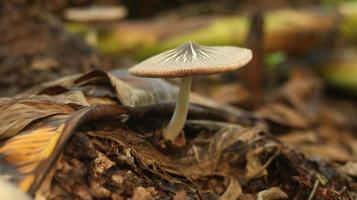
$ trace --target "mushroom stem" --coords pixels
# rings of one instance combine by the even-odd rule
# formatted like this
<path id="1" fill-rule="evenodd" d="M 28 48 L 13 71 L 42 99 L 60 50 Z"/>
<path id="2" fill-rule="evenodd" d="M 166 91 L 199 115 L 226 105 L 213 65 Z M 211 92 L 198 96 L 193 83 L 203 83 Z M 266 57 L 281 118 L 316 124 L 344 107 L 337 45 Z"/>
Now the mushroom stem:
<path id="1" fill-rule="evenodd" d="M 181 81 L 179 89 L 178 100 L 176 104 L 174 113 L 169 123 L 169 124 L 164 133 L 164 137 L 169 140 L 175 140 L 178 136 L 183 127 L 188 114 L 189 98 L 192 82 L 192 78 L 191 76 L 189 77 L 185 77 L 181 78 Z"/>

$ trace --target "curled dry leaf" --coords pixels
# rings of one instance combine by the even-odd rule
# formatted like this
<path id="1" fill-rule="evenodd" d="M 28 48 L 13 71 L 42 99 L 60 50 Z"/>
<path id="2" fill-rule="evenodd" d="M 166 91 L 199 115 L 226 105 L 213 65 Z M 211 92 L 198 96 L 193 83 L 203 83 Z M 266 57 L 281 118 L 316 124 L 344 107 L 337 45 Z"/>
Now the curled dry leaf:
<path id="1" fill-rule="evenodd" d="M 353 161 L 355 162 L 349 162 L 345 164 L 345 165 L 340 168 L 342 171 L 350 176 L 355 177 L 357 177 L 357 161 Z"/>
<path id="2" fill-rule="evenodd" d="M 39 119 L 59 114 L 64 114 L 73 111 L 71 107 L 61 104 L 52 104 L 45 101 L 39 101 L 35 102 L 27 99 L 12 100 L 8 99 L 0 99 L 0 113 L 1 111 L 0 120 L 0 139 L 11 137 L 17 134 L 32 122 Z"/>
<path id="3" fill-rule="evenodd" d="M 270 164 L 273 160 L 274 158 L 280 154 L 280 151 L 281 145 L 273 141 L 267 141 L 265 145 L 264 146 L 249 150 L 246 155 L 246 161 L 247 159 L 246 167 L 246 171 L 245 178 L 248 180 L 259 177 L 268 175 L 268 173 L 266 169 Z M 259 158 L 259 155 L 263 153 L 271 153 L 269 152 L 273 152 L 271 156 L 267 159 L 267 160 L 263 165 Z"/>
<path id="4" fill-rule="evenodd" d="M 74 90 L 76 91 L 81 90 L 89 102 L 103 102 L 103 99 L 110 97 L 105 102 L 113 103 L 113 99 L 119 101 L 122 105 L 129 106 L 146 106 L 160 103 L 175 102 L 178 91 L 177 87 L 161 79 L 146 78 L 144 79 L 129 75 L 126 70 L 115 70 L 110 72 L 106 72 L 98 70 L 95 70 L 82 75 L 75 75 L 67 77 L 51 82 L 42 84 L 42 85 L 29 90 L 24 93 L 19 95 L 20 97 L 25 96 L 43 94 L 52 95 Z M 234 117 L 231 118 L 251 118 L 249 114 L 239 109 L 216 102 L 208 98 L 196 94 L 192 94 L 190 102 L 218 109 Z"/>
<path id="5" fill-rule="evenodd" d="M 284 100 L 294 107 L 293 108 L 307 116 L 311 116 L 311 115 L 315 116 L 318 108 L 318 104 L 321 99 L 321 91 L 323 87 L 321 80 L 307 72 L 303 71 L 293 71 L 293 72 L 290 78 L 279 90 L 275 97 L 278 100 Z"/>
<path id="6" fill-rule="evenodd" d="M 66 119 L 68 118 L 68 115 L 56 115 L 40 122 L 34 123 L 29 127 L 10 139 L 1 142 L 0 147 L 0 162 L 1 166 L 0 171 L 1 176 L 9 177 L 12 182 L 16 184 L 22 191 L 26 192 L 32 189 L 34 185 L 38 184 L 42 179 L 49 167 L 51 158 L 64 128 Z"/>
<path id="7" fill-rule="evenodd" d="M 239 198 L 239 197 L 242 193 L 242 189 L 237 179 L 235 178 L 230 178 L 230 181 L 228 186 L 226 190 L 219 198 L 219 200 L 235 200 Z"/>
<path id="8" fill-rule="evenodd" d="M 300 113 L 285 105 L 276 103 L 271 103 L 273 104 L 269 104 L 265 105 L 256 111 L 256 114 L 264 119 L 266 119 L 282 125 L 294 128 L 308 128 L 310 124 L 309 123 L 306 118 L 300 114 Z"/>
<path id="9" fill-rule="evenodd" d="M 318 114 L 318 122 L 322 124 L 332 124 L 336 126 L 349 128 L 351 127 L 355 129 L 357 128 L 357 120 L 355 120 L 357 117 L 357 106 L 355 103 L 347 101 L 341 101 L 330 99 L 326 99 L 319 105 Z"/>
<path id="10" fill-rule="evenodd" d="M 29 96 L 29 98 L 34 97 L 36 98 L 34 99 L 44 100 L 50 102 L 62 104 L 73 105 L 88 106 L 90 105 L 88 101 L 82 92 L 78 91 L 70 91 L 59 94 L 51 96 L 49 95 L 43 95 Z"/>
<path id="11" fill-rule="evenodd" d="M 149 105 L 161 102 L 171 102 L 175 101 L 175 97 L 177 92 L 177 88 L 162 80 L 150 79 L 141 79 L 130 75 L 124 70 L 116 70 L 111 73 L 98 70 L 94 70 L 85 74 L 67 77 L 51 82 L 42 84 L 42 85 L 31 89 L 20 95 L 21 96 L 25 96 L 37 94 L 48 94 L 53 95 L 53 93 L 58 94 L 62 93 L 63 91 L 74 90 L 80 90 L 84 93 L 86 97 L 103 97 L 108 96 L 112 98 L 117 98 L 121 104 L 128 106 L 142 106 Z"/>
<path id="12" fill-rule="evenodd" d="M 283 135 L 279 135 L 278 139 L 291 147 L 298 149 L 302 152 L 309 157 L 318 157 L 322 158 L 326 160 L 332 160 L 342 162 L 354 161 L 357 154 L 355 147 L 357 144 L 357 140 L 351 136 L 351 133 L 337 129 L 330 125 L 320 127 L 316 130 L 304 131 L 298 130 L 289 132 Z"/>
<path id="13" fill-rule="evenodd" d="M 246 156 L 247 163 L 246 166 L 246 172 L 245 176 L 248 180 L 256 177 L 265 176 L 268 174 L 265 168 L 261 162 L 258 156 L 260 152 L 255 149 L 253 149 L 247 153 Z"/>
<path id="14" fill-rule="evenodd" d="M 281 188 L 275 187 L 273 187 L 266 190 L 262 191 L 257 194 L 257 200 L 273 200 L 286 199 L 288 198 L 287 194 L 280 189 Z"/>

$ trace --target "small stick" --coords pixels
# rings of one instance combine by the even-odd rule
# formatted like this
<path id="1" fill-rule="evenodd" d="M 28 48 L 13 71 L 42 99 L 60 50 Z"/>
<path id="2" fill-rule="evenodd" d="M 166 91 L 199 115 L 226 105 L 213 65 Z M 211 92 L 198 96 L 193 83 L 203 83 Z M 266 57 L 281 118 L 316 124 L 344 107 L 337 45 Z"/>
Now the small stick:
<path id="1" fill-rule="evenodd" d="M 320 182 L 321 181 L 317 178 L 315 181 L 313 189 L 310 194 L 308 198 L 308 200 L 312 200 L 314 196 L 314 194 L 315 194 Z"/>

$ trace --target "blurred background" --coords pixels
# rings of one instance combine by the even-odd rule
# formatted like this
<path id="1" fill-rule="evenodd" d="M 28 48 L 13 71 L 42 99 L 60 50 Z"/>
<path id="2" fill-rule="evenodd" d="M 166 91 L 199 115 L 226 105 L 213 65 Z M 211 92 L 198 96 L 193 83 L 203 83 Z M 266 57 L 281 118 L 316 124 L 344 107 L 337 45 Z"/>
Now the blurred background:
<path id="1" fill-rule="evenodd" d="M 174 47 L 189 40 L 206 45 L 229 45 L 244 46 L 252 49 L 255 57 L 248 67 L 233 73 L 218 76 L 198 77 L 194 84 L 194 91 L 207 95 L 224 102 L 241 106 L 249 109 L 254 107 L 291 76 L 298 77 L 317 76 L 322 81 L 324 90 L 331 95 L 354 100 L 357 96 L 357 0 L 275 0 L 271 1 L 255 0 L 223 0 L 219 1 L 187 0 L 56 0 L 49 1 L 42 0 L 2 0 L 0 6 L 0 96 L 7 96 L 15 94 L 37 84 L 64 76 L 95 69 L 109 70 L 129 67 L 145 58 Z"/>

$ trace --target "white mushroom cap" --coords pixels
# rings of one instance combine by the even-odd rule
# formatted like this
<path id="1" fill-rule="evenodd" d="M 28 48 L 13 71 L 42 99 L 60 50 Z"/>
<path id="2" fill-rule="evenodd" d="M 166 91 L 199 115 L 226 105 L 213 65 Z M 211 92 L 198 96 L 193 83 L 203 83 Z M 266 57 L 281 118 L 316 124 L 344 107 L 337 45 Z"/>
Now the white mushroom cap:
<path id="1" fill-rule="evenodd" d="M 248 49 L 230 46 L 205 46 L 196 44 L 192 42 L 188 42 L 178 47 L 149 58 L 129 69 L 130 74 L 143 77 L 181 77 L 197 75 L 205 75 L 216 74 L 235 70 L 247 64 L 252 59 L 252 52 Z"/>

